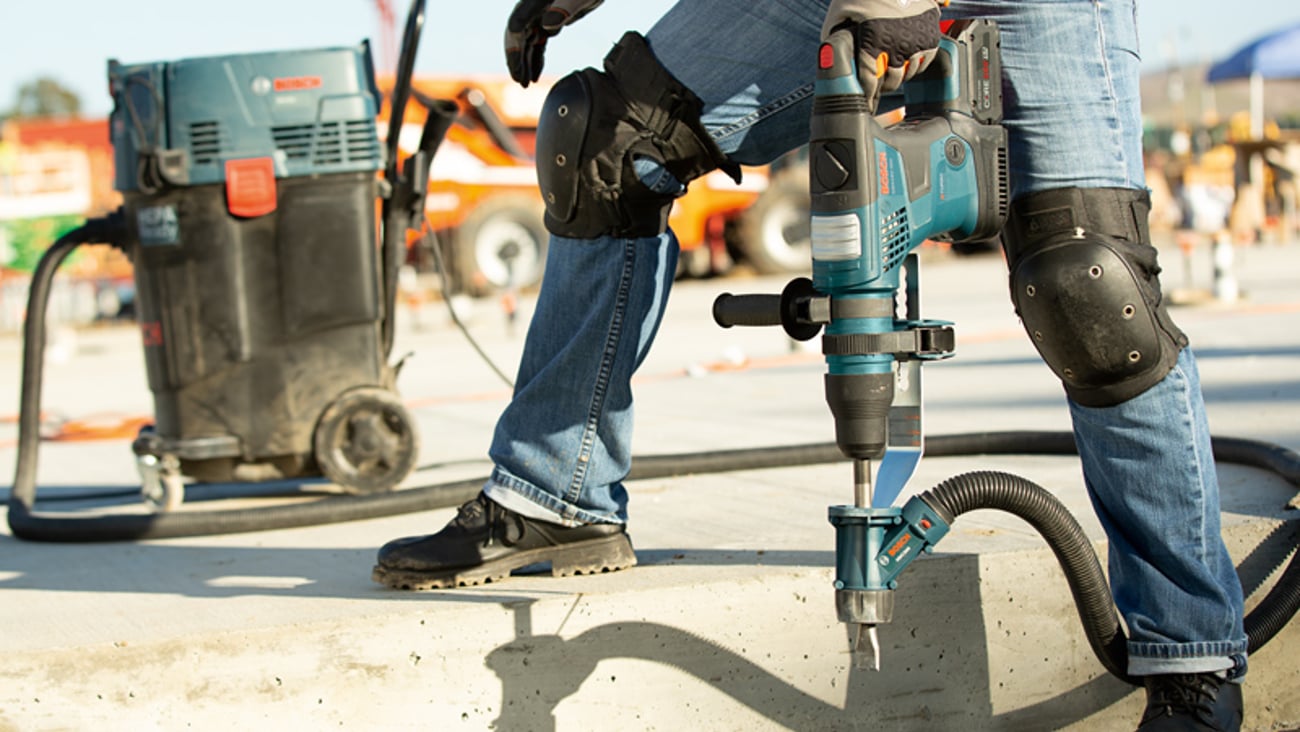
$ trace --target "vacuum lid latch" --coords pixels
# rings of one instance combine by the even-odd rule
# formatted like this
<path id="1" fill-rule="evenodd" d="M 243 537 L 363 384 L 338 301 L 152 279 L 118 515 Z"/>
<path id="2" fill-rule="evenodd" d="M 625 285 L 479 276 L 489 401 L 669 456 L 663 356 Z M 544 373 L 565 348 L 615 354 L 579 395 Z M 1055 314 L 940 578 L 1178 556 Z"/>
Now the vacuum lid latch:
<path id="1" fill-rule="evenodd" d="M 226 191 L 228 211 L 235 217 L 252 218 L 265 215 L 275 211 L 277 204 L 277 193 L 273 159 L 268 157 L 226 160 L 225 165 Z"/>

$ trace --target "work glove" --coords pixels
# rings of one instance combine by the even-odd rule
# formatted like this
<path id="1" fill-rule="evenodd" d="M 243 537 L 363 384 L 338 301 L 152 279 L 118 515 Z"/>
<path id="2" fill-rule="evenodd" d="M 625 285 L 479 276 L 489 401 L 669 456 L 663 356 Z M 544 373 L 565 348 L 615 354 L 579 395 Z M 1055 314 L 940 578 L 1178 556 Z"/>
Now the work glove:
<path id="1" fill-rule="evenodd" d="M 543 68 L 545 47 L 549 38 L 558 34 L 563 27 L 583 17 L 601 4 L 604 0 L 519 0 L 508 19 L 504 42 L 507 66 L 511 77 L 525 87 L 538 79 Z"/>
<path id="2" fill-rule="evenodd" d="M 872 110 L 876 109 L 881 94 L 896 90 L 906 81 L 923 71 L 934 60 L 941 35 L 939 25 L 941 3 L 934 0 L 832 0 L 822 28 L 822 41 L 828 41 L 833 33 L 845 32 L 852 33 L 856 50 L 858 76 Z"/>

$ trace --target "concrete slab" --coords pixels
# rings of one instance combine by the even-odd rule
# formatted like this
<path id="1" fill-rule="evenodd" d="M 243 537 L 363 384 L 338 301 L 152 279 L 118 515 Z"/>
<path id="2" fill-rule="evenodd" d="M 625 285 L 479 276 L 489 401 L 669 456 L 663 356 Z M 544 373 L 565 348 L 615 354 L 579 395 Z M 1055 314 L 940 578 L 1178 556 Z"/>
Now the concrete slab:
<path id="1" fill-rule="evenodd" d="M 1089 650 L 1060 571 L 1036 533 L 1019 519 L 984 510 L 961 518 L 935 554 L 915 563 L 901 579 L 895 623 L 882 628 L 884 672 L 856 668 L 832 606 L 833 543 L 825 507 L 851 501 L 851 475 L 844 463 L 643 480 L 632 483 L 632 532 L 641 566 L 611 575 L 561 579 L 530 575 L 482 588 L 426 593 L 389 592 L 368 580 L 375 548 L 393 537 L 437 530 L 455 511 L 447 508 L 316 527 L 118 544 L 62 545 L 0 540 L 0 729 L 261 729 L 280 724 L 361 729 L 692 729 L 1079 730 L 1132 728 L 1143 696 L 1105 674 Z M 717 292 L 777 292 L 783 279 L 732 279 L 678 284 L 661 337 L 637 380 L 639 454 L 667 454 L 826 442 L 834 437 L 822 394 L 820 354 L 796 348 L 776 330 L 719 330 L 708 317 Z M 925 369 L 928 432 L 1069 429 L 1059 386 L 1027 343 L 1010 308 L 1000 258 L 931 256 L 923 274 L 924 316 L 957 322 L 958 356 Z M 1300 448 L 1300 344 L 1295 287 L 1300 245 L 1239 250 L 1237 275 L 1246 297 L 1235 303 L 1179 308 L 1175 314 L 1198 352 L 1213 432 Z M 398 350 L 415 352 L 399 383 L 421 426 L 422 468 L 407 487 L 480 477 L 493 420 L 510 394 L 437 309 L 403 317 Z M 79 331 L 63 359 L 47 367 L 46 410 L 74 418 L 114 419 L 151 413 L 137 336 L 130 329 Z M 1261 470 L 1222 465 L 1225 536 L 1250 586 L 1265 590 L 1298 540 L 1291 486 Z M 1104 553 L 1104 538 L 1086 501 L 1076 461 L 1065 457 L 967 456 L 924 459 L 909 494 L 971 469 L 1006 469 L 1053 490 Z M 1300 624 L 1293 622 L 1250 661 L 1247 729 L 1272 730 L 1300 727 Z M 133 489 L 136 476 L 127 442 L 45 443 L 40 456 L 40 496 Z M 522 342 L 491 302 L 479 302 L 465 315 L 486 352 L 511 372 Z M 0 377 L 17 384 L 19 342 L 0 339 Z M 12 426 L 0 426 L 0 471 L 13 471 Z M 191 506 L 230 505 L 196 490 Z M 0 396 L 0 415 L 17 412 L 14 393 Z"/>

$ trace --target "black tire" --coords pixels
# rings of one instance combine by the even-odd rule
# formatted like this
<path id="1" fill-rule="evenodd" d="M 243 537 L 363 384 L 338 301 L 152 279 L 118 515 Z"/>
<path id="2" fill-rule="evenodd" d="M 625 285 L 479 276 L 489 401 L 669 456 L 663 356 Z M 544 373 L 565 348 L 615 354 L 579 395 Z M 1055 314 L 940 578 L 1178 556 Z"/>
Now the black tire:
<path id="1" fill-rule="evenodd" d="M 524 195 L 503 195 L 489 198 L 470 213 L 455 233 L 450 259 L 451 275 L 459 291 L 478 296 L 511 288 L 517 289 L 530 287 L 540 282 L 543 272 L 549 235 L 543 223 L 543 205 L 538 201 Z"/>
<path id="2" fill-rule="evenodd" d="M 735 245 L 743 260 L 761 274 L 806 273 L 811 270 L 811 244 L 810 240 L 811 206 L 806 166 L 797 166 L 773 175 L 768 187 L 741 216 L 738 221 Z"/>
<path id="3" fill-rule="evenodd" d="M 360 387 L 346 392 L 326 408 L 318 421 L 313 438 L 315 458 L 322 475 L 349 493 L 364 494 L 387 492 L 396 487 L 414 468 L 418 450 L 418 435 L 415 424 L 409 412 L 393 392 L 375 387 Z"/>

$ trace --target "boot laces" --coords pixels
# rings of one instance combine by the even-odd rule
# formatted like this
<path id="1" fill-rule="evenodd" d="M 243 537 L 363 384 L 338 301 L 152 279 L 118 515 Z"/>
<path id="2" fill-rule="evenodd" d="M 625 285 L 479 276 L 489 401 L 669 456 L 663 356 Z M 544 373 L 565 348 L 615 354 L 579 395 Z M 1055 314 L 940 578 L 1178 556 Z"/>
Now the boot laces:
<path id="1" fill-rule="evenodd" d="M 1152 686 L 1150 707 L 1155 714 L 1168 716 L 1189 715 L 1203 721 L 1210 722 L 1214 715 L 1214 705 L 1222 681 L 1208 674 L 1179 674 L 1163 678 Z"/>
<path id="2" fill-rule="evenodd" d="M 480 494 L 477 498 L 462 505 L 455 520 L 462 527 L 468 529 L 481 522 L 485 528 L 483 542 L 484 547 L 493 546 L 498 540 L 506 547 L 514 546 L 523 536 L 526 527 L 522 517 Z"/>

